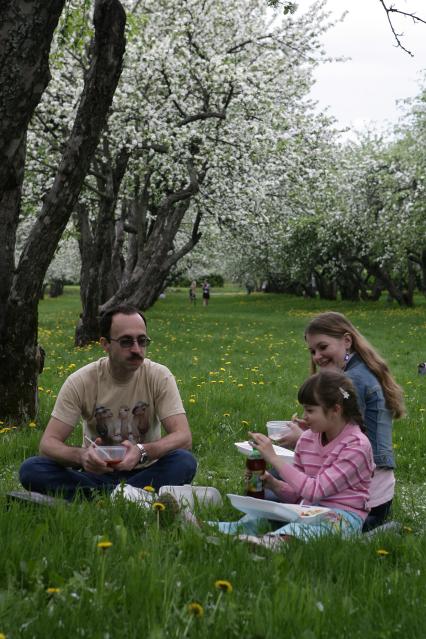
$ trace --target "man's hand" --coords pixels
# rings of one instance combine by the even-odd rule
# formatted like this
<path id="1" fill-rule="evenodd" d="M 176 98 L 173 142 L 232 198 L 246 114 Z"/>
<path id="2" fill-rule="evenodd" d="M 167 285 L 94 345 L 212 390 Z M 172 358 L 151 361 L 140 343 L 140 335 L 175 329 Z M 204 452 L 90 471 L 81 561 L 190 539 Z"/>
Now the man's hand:
<path id="1" fill-rule="evenodd" d="M 120 445 L 125 447 L 127 449 L 124 457 L 122 461 L 114 467 L 117 470 L 126 471 L 133 470 L 140 460 L 141 456 L 141 452 L 139 448 L 128 440 L 124 440 Z"/>
<path id="2" fill-rule="evenodd" d="M 87 448 L 83 448 L 81 454 L 81 465 L 85 471 L 97 474 L 102 474 L 114 472 L 112 468 L 108 466 L 106 460 L 102 456 L 93 445 Z"/>

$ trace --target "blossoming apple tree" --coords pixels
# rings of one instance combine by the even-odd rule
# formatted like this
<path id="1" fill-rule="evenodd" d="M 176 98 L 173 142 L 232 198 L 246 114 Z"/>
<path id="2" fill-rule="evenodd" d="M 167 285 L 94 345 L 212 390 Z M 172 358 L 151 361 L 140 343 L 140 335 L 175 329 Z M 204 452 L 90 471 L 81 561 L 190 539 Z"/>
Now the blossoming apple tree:
<path id="1" fill-rule="evenodd" d="M 315 126 L 308 127 L 311 108 L 305 97 L 312 81 L 311 71 L 321 58 L 320 35 L 327 26 L 321 3 L 316 3 L 310 12 L 299 15 L 288 13 L 280 23 L 266 17 L 262 0 L 199 2 L 195 0 L 149 0 L 145 3 L 125 2 L 128 13 L 127 50 L 122 78 L 115 95 L 111 117 L 92 165 L 84 193 L 74 210 L 82 257 L 81 288 L 83 314 L 77 341 L 81 343 L 97 337 L 97 312 L 123 300 L 145 309 L 158 298 L 170 269 L 199 242 L 202 233 L 211 223 L 242 230 L 261 217 L 267 219 L 265 203 L 285 173 L 297 175 L 298 154 L 306 139 L 315 134 Z M 84 66 L 84 46 L 77 55 L 65 42 L 58 64 L 58 80 L 41 106 L 34 143 L 40 158 L 43 146 L 56 147 L 48 123 L 53 120 L 55 127 L 66 127 L 72 94 L 69 89 L 77 84 L 78 66 Z M 65 87 L 63 68 L 70 74 Z"/>

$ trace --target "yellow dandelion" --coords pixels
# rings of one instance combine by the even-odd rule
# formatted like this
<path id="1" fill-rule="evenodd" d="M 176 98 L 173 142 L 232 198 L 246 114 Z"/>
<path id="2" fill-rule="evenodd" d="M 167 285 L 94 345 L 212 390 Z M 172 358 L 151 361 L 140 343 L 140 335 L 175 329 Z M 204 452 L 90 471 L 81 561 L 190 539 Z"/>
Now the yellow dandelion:
<path id="1" fill-rule="evenodd" d="M 102 541 L 97 544 L 97 547 L 104 551 L 108 549 L 113 545 L 112 542 L 108 541 Z"/>
<path id="2" fill-rule="evenodd" d="M 404 532 L 409 533 L 413 532 L 413 529 L 412 528 L 408 526 L 404 526 L 403 529 Z"/>
<path id="3" fill-rule="evenodd" d="M 154 510 L 158 512 L 163 511 L 167 508 L 166 507 L 164 503 L 160 502 L 156 501 L 158 502 L 154 502 L 152 506 Z"/>
<path id="4" fill-rule="evenodd" d="M 189 403 L 194 404 L 196 403 L 196 400 L 194 398 L 190 398 L 189 401 Z"/>
<path id="5" fill-rule="evenodd" d="M 241 424 L 245 425 L 249 425 L 249 422 L 245 420 L 241 420 Z"/>
<path id="6" fill-rule="evenodd" d="M 54 587 L 50 587 L 46 589 L 46 592 L 49 594 L 53 594 L 58 593 L 62 590 L 60 588 Z M 1 634 L 0 636 L 1 638 Z"/>
<path id="7" fill-rule="evenodd" d="M 216 580 L 214 584 L 215 588 L 216 588 L 221 591 L 229 593 L 233 591 L 232 585 L 229 581 L 225 580 Z"/>
<path id="8" fill-rule="evenodd" d="M 192 602 L 187 605 L 187 609 L 190 615 L 192 615 L 195 617 L 199 618 L 203 617 L 204 613 L 204 610 L 202 605 L 196 602 Z"/>
<path id="9" fill-rule="evenodd" d="M 36 428 L 36 423 L 34 421 L 30 421 L 28 425 L 29 428 Z"/>
<path id="10" fill-rule="evenodd" d="M 390 554 L 389 551 L 388 551 L 384 549 L 379 549 L 376 551 L 377 555 L 382 556 L 386 556 Z"/>
<path id="11" fill-rule="evenodd" d="M 1 633 L 0 634 L 0 639 L 7 639 L 5 634 Z"/>
<path id="12" fill-rule="evenodd" d="M 143 490 L 147 491 L 148 492 L 155 492 L 155 489 L 150 485 L 146 485 L 148 486 L 144 486 Z"/>

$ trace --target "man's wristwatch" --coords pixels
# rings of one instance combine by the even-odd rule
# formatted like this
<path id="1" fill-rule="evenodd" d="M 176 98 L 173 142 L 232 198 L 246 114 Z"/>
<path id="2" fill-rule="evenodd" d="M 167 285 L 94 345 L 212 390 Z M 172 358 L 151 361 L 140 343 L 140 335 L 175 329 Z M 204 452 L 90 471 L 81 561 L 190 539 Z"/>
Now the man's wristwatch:
<path id="1" fill-rule="evenodd" d="M 140 452 L 140 459 L 138 463 L 146 463 L 144 462 L 148 461 L 148 454 L 143 444 L 138 443 L 136 445 L 138 448 Z"/>

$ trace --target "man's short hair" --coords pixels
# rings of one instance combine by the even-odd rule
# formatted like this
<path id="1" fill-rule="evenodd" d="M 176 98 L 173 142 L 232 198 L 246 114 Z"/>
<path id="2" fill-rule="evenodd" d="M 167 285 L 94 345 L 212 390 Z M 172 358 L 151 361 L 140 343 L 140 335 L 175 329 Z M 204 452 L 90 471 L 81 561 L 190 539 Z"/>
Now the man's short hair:
<path id="1" fill-rule="evenodd" d="M 144 321 L 146 327 L 147 325 L 147 321 L 144 315 L 140 310 L 133 306 L 128 304 L 121 304 L 112 307 L 105 312 L 100 315 L 99 320 L 100 337 L 103 337 L 110 340 L 110 334 L 112 321 L 113 317 L 117 314 L 131 315 L 138 314 Z"/>

